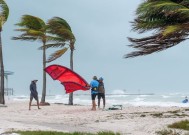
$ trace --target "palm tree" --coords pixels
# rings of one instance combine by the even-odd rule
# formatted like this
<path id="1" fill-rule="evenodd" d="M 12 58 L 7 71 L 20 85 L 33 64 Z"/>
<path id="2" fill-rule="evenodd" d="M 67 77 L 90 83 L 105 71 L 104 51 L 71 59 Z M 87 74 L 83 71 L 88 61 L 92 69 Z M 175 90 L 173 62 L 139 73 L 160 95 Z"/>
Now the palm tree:
<path id="1" fill-rule="evenodd" d="M 62 48 L 49 56 L 48 62 L 50 62 L 62 56 L 68 49 L 69 47 L 70 51 L 70 69 L 74 70 L 73 69 L 73 57 L 74 45 L 76 40 L 74 34 L 72 32 L 71 28 L 67 22 L 63 19 L 59 17 L 54 17 L 48 21 L 48 32 L 54 35 L 56 35 L 56 37 L 59 37 L 60 41 L 55 44 L 49 44 L 45 46 L 47 48 L 54 47 L 58 47 Z M 69 96 L 69 105 L 73 105 L 73 93 L 70 93 Z"/>
<path id="2" fill-rule="evenodd" d="M 18 31 L 22 33 L 21 35 L 12 38 L 13 40 L 30 41 L 39 41 L 43 44 L 41 45 L 45 46 L 47 42 L 51 42 L 56 41 L 56 38 L 48 35 L 46 34 L 47 32 L 47 26 L 43 20 L 37 17 L 29 15 L 23 15 L 19 23 L 15 24 L 21 28 L 15 30 Z M 44 70 L 43 71 L 43 88 L 42 93 L 41 104 L 47 104 L 45 103 L 46 91 L 46 74 Z M 44 46 L 43 50 L 43 69 L 47 68 L 46 67 L 46 48 Z"/>
<path id="3" fill-rule="evenodd" d="M 0 104 L 5 104 L 4 95 L 4 69 L 3 58 L 2 43 L 1 35 L 3 24 L 7 21 L 9 13 L 9 9 L 7 5 L 4 0 L 0 0 L 0 9 L 1 7 L 0 16 L 0 70 L 1 68 L 0 73 L 1 77 L 0 78 Z"/>
<path id="4" fill-rule="evenodd" d="M 151 36 L 149 36 L 142 38 L 128 38 L 131 43 L 130 47 L 137 49 L 137 51 L 132 52 L 124 56 L 126 58 L 134 57 L 138 56 L 147 55 L 156 52 L 162 51 L 169 48 L 174 46 L 187 39 L 188 39 L 189 31 L 189 1 L 183 0 L 147 0 L 140 4 L 136 11 L 136 17 L 134 21 L 132 23 L 132 31 L 136 31 L 140 34 L 151 31 L 152 32 L 153 32 Z"/>

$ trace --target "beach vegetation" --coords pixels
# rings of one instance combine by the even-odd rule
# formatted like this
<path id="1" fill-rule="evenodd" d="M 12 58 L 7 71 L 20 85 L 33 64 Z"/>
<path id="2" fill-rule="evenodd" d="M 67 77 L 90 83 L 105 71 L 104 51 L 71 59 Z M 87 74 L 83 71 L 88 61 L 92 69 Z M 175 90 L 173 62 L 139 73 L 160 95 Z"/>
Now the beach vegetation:
<path id="1" fill-rule="evenodd" d="M 155 113 L 150 115 L 153 115 L 151 116 L 158 117 L 162 117 L 163 115 L 163 113 Z"/>
<path id="2" fill-rule="evenodd" d="M 17 133 L 21 135 L 121 135 L 120 133 L 116 133 L 109 131 L 104 131 L 96 133 L 79 132 L 68 133 L 64 132 L 49 131 L 17 131 L 15 132 L 11 132 L 13 133 Z"/>
<path id="3" fill-rule="evenodd" d="M 1 7 L 0 14 L 0 104 L 5 104 L 4 93 L 4 69 L 3 54 L 3 48 L 1 35 L 3 28 L 4 23 L 7 21 L 9 14 L 9 8 L 5 1 L 4 0 L 0 0 L 0 9 Z"/>
<path id="4" fill-rule="evenodd" d="M 53 46 L 57 45 L 58 46 L 65 45 L 65 38 L 62 38 L 53 33 L 50 28 L 49 23 L 47 24 L 40 18 L 30 15 L 24 15 L 20 18 L 22 19 L 16 24 L 16 26 L 20 27 L 14 30 L 17 31 L 21 33 L 21 34 L 12 38 L 13 40 L 30 41 L 38 41 L 42 43 L 42 47 L 41 48 L 43 52 L 43 68 L 44 70 L 46 67 L 46 45 Z M 41 104 L 45 104 L 46 90 L 46 72 L 43 70 L 43 86 L 42 91 Z"/>
<path id="5" fill-rule="evenodd" d="M 182 42 L 188 39 L 189 29 L 189 17 L 188 19 L 189 13 L 189 1 L 175 0 L 145 0 L 140 4 L 136 10 L 136 17 L 132 23 L 132 30 L 139 33 L 140 34 L 148 33 L 147 37 L 137 38 L 128 37 L 128 40 L 132 43 L 129 46 L 135 49 L 137 49 L 123 57 L 128 58 L 132 58 L 132 57 L 148 55 L 153 53 L 162 51 L 177 45 Z"/>
<path id="6" fill-rule="evenodd" d="M 175 114 L 180 112 L 180 110 L 175 110 L 173 111 L 169 111 L 166 113 L 171 113 Z"/>
<path id="7" fill-rule="evenodd" d="M 167 126 L 170 128 L 174 128 L 178 129 L 189 130 L 189 120 L 181 120 L 183 121 L 176 122 Z"/>
<path id="8" fill-rule="evenodd" d="M 169 129 L 163 129 L 165 130 L 157 131 L 156 130 L 156 134 L 159 135 L 182 135 L 180 133 L 175 131 L 176 130 L 169 130 L 171 129 L 167 130 Z"/>
<path id="9" fill-rule="evenodd" d="M 189 115 L 185 114 L 179 114 L 177 113 L 173 115 L 183 118 L 181 117 L 187 117 Z"/>
<path id="10" fill-rule="evenodd" d="M 54 17 L 48 21 L 48 27 L 49 33 L 53 34 L 60 38 L 61 42 L 62 42 L 63 40 L 64 44 L 49 44 L 44 47 L 49 48 L 57 48 L 59 47 L 60 49 L 56 51 L 52 54 L 50 56 L 48 59 L 48 63 L 49 62 L 53 61 L 60 57 L 69 49 L 70 51 L 70 69 L 73 70 L 73 53 L 75 49 L 75 43 L 76 39 L 72 31 L 70 26 L 67 22 L 67 21 L 62 18 L 58 17 Z M 69 99 L 68 103 L 69 105 L 73 105 L 73 93 L 70 93 L 69 95 Z"/>
<path id="11" fill-rule="evenodd" d="M 146 115 L 145 114 L 141 114 L 140 117 L 146 117 Z"/>
<path id="12" fill-rule="evenodd" d="M 111 131 L 101 131 L 103 132 L 99 132 L 96 134 L 94 135 L 122 135 L 119 133 L 115 133 Z"/>
<path id="13" fill-rule="evenodd" d="M 20 20 L 19 23 L 15 24 L 20 28 L 15 29 L 15 31 L 17 31 L 21 33 L 21 34 L 12 38 L 13 40 L 30 41 L 37 41 L 42 42 L 43 46 L 47 44 L 46 43 L 50 38 L 46 35 L 47 31 L 47 27 L 44 21 L 41 19 L 35 16 L 29 15 L 23 15 Z M 46 75 L 45 71 L 41 70 L 43 71 L 43 82 L 42 95 L 41 102 L 43 103 L 45 102 L 46 90 Z M 44 47 L 43 52 L 43 70 L 46 66 L 46 50 Z"/>
<path id="14" fill-rule="evenodd" d="M 185 109 L 185 111 L 189 111 L 189 109 Z"/>

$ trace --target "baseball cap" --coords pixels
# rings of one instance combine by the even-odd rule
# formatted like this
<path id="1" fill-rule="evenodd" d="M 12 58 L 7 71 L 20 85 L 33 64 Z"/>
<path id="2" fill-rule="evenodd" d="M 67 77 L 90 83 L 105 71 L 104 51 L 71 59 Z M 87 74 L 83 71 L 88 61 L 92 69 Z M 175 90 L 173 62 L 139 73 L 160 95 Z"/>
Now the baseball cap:
<path id="1" fill-rule="evenodd" d="M 99 80 L 103 80 L 102 76 L 101 78 L 100 76 Z"/>

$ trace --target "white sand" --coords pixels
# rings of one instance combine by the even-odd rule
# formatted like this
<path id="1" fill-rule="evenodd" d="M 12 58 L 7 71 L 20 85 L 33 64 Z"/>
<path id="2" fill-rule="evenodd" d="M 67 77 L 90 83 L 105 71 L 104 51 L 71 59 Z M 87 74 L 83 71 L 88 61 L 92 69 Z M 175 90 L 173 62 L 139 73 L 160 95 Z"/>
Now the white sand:
<path id="1" fill-rule="evenodd" d="M 153 135 L 157 131 L 167 128 L 167 125 L 182 120 L 189 119 L 189 115 L 189 111 L 186 111 L 187 108 L 171 107 L 124 107 L 123 110 L 117 110 L 101 111 L 103 110 L 92 111 L 90 110 L 91 106 L 70 106 L 59 104 L 52 104 L 49 106 L 41 106 L 40 110 L 37 109 L 37 106 L 33 106 L 29 112 L 28 107 L 28 102 L 14 102 L 16 101 L 7 103 L 7 107 L 0 107 L 0 134 L 5 131 L 18 130 L 48 130 L 70 132 L 78 131 L 85 132 L 92 132 L 107 131 L 120 132 L 121 134 L 138 135 Z M 168 111 L 174 111 L 176 110 L 181 110 L 176 114 L 184 114 L 188 115 L 188 116 L 177 116 L 173 113 Z M 154 114 L 158 114 L 163 112 L 163 116 L 159 117 L 152 115 Z"/>

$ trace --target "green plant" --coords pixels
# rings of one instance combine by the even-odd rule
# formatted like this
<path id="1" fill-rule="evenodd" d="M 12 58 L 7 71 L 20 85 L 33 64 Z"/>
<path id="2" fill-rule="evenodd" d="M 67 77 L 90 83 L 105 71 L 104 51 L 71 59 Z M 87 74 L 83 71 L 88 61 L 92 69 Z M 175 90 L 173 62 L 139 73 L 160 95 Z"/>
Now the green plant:
<path id="1" fill-rule="evenodd" d="M 145 114 L 141 114 L 140 117 L 146 117 L 146 115 Z"/>
<path id="2" fill-rule="evenodd" d="M 173 111 L 168 111 L 168 113 L 176 113 L 180 112 L 180 110 L 177 110 Z"/>
<path id="3" fill-rule="evenodd" d="M 150 115 L 153 115 L 151 116 L 158 117 L 162 117 L 163 115 L 163 113 L 155 113 Z"/>
<path id="4" fill-rule="evenodd" d="M 185 111 L 189 111 L 189 109 L 185 109 Z"/>
<path id="5" fill-rule="evenodd" d="M 189 121 L 187 120 L 181 120 L 183 121 L 176 122 L 170 125 L 167 126 L 170 128 L 174 128 L 178 129 L 189 130 Z"/>
<path id="6" fill-rule="evenodd" d="M 165 130 L 157 131 L 156 134 L 159 135 L 179 135 L 181 134 L 177 132 L 172 130 L 164 129 Z"/>
<path id="7" fill-rule="evenodd" d="M 98 132 L 97 135 L 122 135 L 120 133 L 116 133 L 109 131 L 101 131 L 103 132 Z"/>
<path id="8" fill-rule="evenodd" d="M 121 135 L 120 133 L 116 133 L 109 131 L 105 131 L 99 132 L 95 134 L 95 133 L 80 132 L 66 133 L 62 132 L 50 131 L 12 131 L 12 133 L 15 132 L 13 133 L 17 133 L 21 135 Z M 9 132 L 5 133 L 6 134 Z"/>

